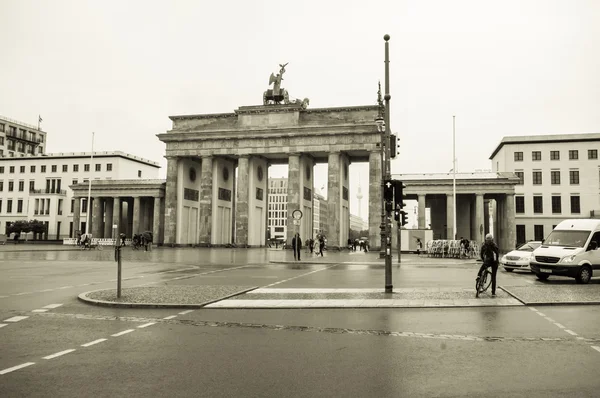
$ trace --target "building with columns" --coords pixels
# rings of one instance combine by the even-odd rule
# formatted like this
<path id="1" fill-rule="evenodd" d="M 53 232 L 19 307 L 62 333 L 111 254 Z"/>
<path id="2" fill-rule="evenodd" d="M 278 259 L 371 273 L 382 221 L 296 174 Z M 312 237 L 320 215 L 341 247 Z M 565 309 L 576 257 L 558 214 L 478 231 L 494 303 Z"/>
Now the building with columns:
<path id="1" fill-rule="evenodd" d="M 515 210 L 514 206 L 515 186 L 519 181 L 518 177 L 513 173 L 495 173 L 456 173 L 456 237 L 452 237 L 454 229 L 454 210 L 453 177 L 451 173 L 417 174 L 392 175 L 392 179 L 402 180 L 406 186 L 404 192 L 407 200 L 418 200 L 417 216 L 419 229 L 425 229 L 429 227 L 426 223 L 426 209 L 429 209 L 433 239 L 459 239 L 461 236 L 482 243 L 486 233 L 491 232 L 501 251 L 507 252 L 515 248 Z M 486 215 L 490 213 L 490 208 L 494 209 L 496 222 L 490 223 L 490 219 Z"/>
<path id="2" fill-rule="evenodd" d="M 165 199 L 164 244 L 169 245 L 189 244 L 204 245 L 219 245 L 234 244 L 241 247 L 265 245 L 268 212 L 267 203 L 268 166 L 272 164 L 288 164 L 287 207 L 287 225 L 295 227 L 286 229 L 286 240 L 290 241 L 296 231 L 303 237 L 313 235 L 313 225 L 313 171 L 315 163 L 328 163 L 327 232 L 328 248 L 346 247 L 349 227 L 349 182 L 348 167 L 351 162 L 369 162 L 371 187 L 369 201 L 376 206 L 369 206 L 376 214 L 381 200 L 381 168 L 380 135 L 374 121 L 379 109 L 377 105 L 333 108 L 307 109 L 301 104 L 296 104 L 249 106 L 241 107 L 233 113 L 171 116 L 173 128 L 157 137 L 166 144 L 167 174 Z M 376 236 L 380 233 L 376 215 L 369 226 L 370 234 Z M 295 210 L 302 210 L 303 216 L 298 225 L 294 224 L 292 217 Z M 184 226 L 183 219 L 197 226 L 191 230 Z"/>
<path id="3" fill-rule="evenodd" d="M 123 179 L 136 181 L 157 177 L 159 168 L 158 163 L 117 151 L 112 152 L 94 152 L 93 162 L 89 153 L 57 153 L 38 156 L 14 157 L 0 157 L 0 231 L 5 232 L 6 224 L 18 220 L 29 220 L 36 219 L 45 223 L 48 228 L 47 239 L 57 240 L 74 236 L 75 229 L 84 230 L 87 219 L 87 182 L 91 178 L 93 188 L 101 182 Z M 75 195 L 72 187 L 80 186 L 82 191 Z M 77 205 L 79 210 L 75 211 Z"/>
<path id="4" fill-rule="evenodd" d="M 598 155 L 600 148 L 600 133 L 595 133 L 577 134 L 523 136 L 505 136 L 490 156 L 493 171 L 514 173 L 519 178 L 515 190 L 515 226 L 516 242 L 521 243 L 531 240 L 543 240 L 561 220 L 573 218 L 600 218 L 600 161 Z"/>

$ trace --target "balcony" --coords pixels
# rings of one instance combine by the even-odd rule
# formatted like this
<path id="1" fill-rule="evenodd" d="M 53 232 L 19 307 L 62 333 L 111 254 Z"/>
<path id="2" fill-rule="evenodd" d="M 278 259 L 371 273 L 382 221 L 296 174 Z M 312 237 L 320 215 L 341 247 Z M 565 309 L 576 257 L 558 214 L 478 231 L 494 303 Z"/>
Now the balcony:
<path id="1" fill-rule="evenodd" d="M 30 194 L 34 194 L 57 195 L 66 195 L 66 190 L 48 189 L 31 189 L 33 190 L 29 190 Z"/>
<path id="2" fill-rule="evenodd" d="M 36 146 L 40 144 L 37 139 L 33 139 L 33 140 L 28 137 L 26 133 L 25 134 L 21 132 L 14 132 L 10 131 L 5 135 L 15 140 L 30 144 Z"/>

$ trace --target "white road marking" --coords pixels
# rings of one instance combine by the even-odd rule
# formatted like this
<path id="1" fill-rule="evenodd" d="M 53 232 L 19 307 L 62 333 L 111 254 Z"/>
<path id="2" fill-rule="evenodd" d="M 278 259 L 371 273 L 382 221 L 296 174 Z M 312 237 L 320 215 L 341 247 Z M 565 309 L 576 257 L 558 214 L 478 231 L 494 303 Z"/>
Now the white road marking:
<path id="1" fill-rule="evenodd" d="M 108 340 L 104 338 L 101 338 L 85 344 L 80 345 L 83 347 L 88 347 L 99 343 Z"/>
<path id="2" fill-rule="evenodd" d="M 53 289 L 46 289 L 39 291 L 40 292 L 47 292 L 55 290 Z"/>
<path id="3" fill-rule="evenodd" d="M 184 315 L 192 312 L 195 310 L 187 310 L 183 311 L 177 314 L 181 315 Z"/>
<path id="4" fill-rule="evenodd" d="M 0 371 L 0 375 L 6 374 L 19 369 L 36 364 L 32 362 L 27 362 L 29 363 L 26 363 L 9 368 L 5 369 Z"/>
<path id="5" fill-rule="evenodd" d="M 577 336 L 577 333 L 574 332 L 568 329 L 565 329 L 565 333 L 566 332 L 572 335 Z"/>
<path id="6" fill-rule="evenodd" d="M 48 305 L 47 305 L 41 308 L 51 309 L 54 309 L 59 307 L 63 305 L 64 304 L 50 304 Z"/>
<path id="7" fill-rule="evenodd" d="M 546 318 L 549 322 L 554 323 L 555 323 L 557 322 L 553 319 L 547 316 L 546 317 Z"/>
<path id="8" fill-rule="evenodd" d="M 68 349 L 70 350 L 66 350 L 47 356 L 42 358 L 45 359 L 52 359 L 60 356 L 65 355 L 74 351 L 76 351 L 76 349 Z"/>
<path id="9" fill-rule="evenodd" d="M 599 352 L 600 352 L 600 347 L 596 346 L 592 346 L 590 347 Z"/>
<path id="10" fill-rule="evenodd" d="M 0 298 L 5 298 L 9 296 L 0 295 Z"/>
<path id="11" fill-rule="evenodd" d="M 47 309 L 36 309 L 34 310 L 31 311 L 35 313 L 41 313 L 46 312 L 49 310 Z"/>
<path id="12" fill-rule="evenodd" d="M 532 284 L 536 283 L 533 281 L 525 280 L 526 283 Z"/>
<path id="13" fill-rule="evenodd" d="M 173 316 L 169 316 L 162 318 L 166 320 L 172 319 L 178 316 L 176 315 L 171 315 Z"/>
<path id="14" fill-rule="evenodd" d="M 7 324 L 0 324 L 0 328 L 1 328 L 5 326 L 7 326 Z"/>
<path id="15" fill-rule="evenodd" d="M 582 340 L 584 340 L 584 337 L 577 337 L 577 339 Z"/>
<path id="16" fill-rule="evenodd" d="M 539 312 L 538 311 L 537 309 L 533 307 L 529 307 L 530 310 L 535 312 Z"/>
<path id="17" fill-rule="evenodd" d="M 152 322 L 148 323 L 138 326 L 138 328 L 145 328 L 147 327 L 155 324 L 155 322 Z"/>
<path id="18" fill-rule="evenodd" d="M 567 328 L 563 325 L 559 323 L 554 322 L 555 325 L 562 329 L 566 329 Z"/>
<path id="19" fill-rule="evenodd" d="M 22 293 L 13 294 L 16 296 L 24 295 L 32 293 L 33 292 L 20 292 Z"/>
<path id="20" fill-rule="evenodd" d="M 59 287 L 58 290 L 63 289 L 73 288 L 75 286 L 62 286 L 64 287 Z"/>
<path id="21" fill-rule="evenodd" d="M 111 335 L 113 337 L 117 337 L 134 331 L 134 329 L 129 329 L 124 331 Z"/>
<path id="22" fill-rule="evenodd" d="M 4 322 L 17 322 L 25 319 L 29 317 L 27 316 L 16 316 L 8 319 L 5 319 Z"/>
<path id="23" fill-rule="evenodd" d="M 543 316 L 541 317 L 546 317 L 546 315 L 541 312 L 538 311 L 538 313 L 537 311 L 538 315 Z"/>

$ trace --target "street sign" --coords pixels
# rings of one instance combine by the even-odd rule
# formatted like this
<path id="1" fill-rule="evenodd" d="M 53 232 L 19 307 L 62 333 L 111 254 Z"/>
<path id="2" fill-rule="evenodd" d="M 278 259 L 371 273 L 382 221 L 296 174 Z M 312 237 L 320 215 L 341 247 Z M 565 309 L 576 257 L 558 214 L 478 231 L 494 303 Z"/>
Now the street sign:
<path id="1" fill-rule="evenodd" d="M 300 220 L 296 219 L 294 219 L 293 222 L 294 225 L 300 225 Z"/>
<path id="2" fill-rule="evenodd" d="M 302 218 L 303 214 L 301 210 L 294 210 L 292 213 L 292 217 L 297 220 L 300 220 Z M 297 225 L 299 225 L 298 223 Z"/>

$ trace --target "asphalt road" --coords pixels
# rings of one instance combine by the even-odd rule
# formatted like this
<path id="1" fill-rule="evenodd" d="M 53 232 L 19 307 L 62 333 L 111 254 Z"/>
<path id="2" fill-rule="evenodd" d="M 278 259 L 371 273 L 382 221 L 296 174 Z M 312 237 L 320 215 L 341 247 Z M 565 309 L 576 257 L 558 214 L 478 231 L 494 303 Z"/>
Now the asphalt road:
<path id="1" fill-rule="evenodd" d="M 0 325 L 0 384 L 0 397 L 169 396 L 237 397 L 241 396 L 294 397 L 336 396 L 369 397 L 373 396 L 406 397 L 496 396 L 509 397 L 598 396 L 600 387 L 600 306 L 540 306 L 468 308 L 237 310 L 203 309 L 194 310 L 105 308 L 87 305 L 75 299 L 83 291 L 115 287 L 116 268 L 111 252 L 0 252 Z M 262 287 L 283 280 L 289 280 L 277 287 L 356 287 L 383 280 L 381 268 L 371 264 L 375 257 L 355 257 L 363 265 L 344 260 L 344 264 L 292 280 L 296 276 L 324 268 L 327 264 L 268 264 L 274 253 L 264 250 L 159 249 L 151 253 L 124 252 L 124 287 L 188 276 L 197 276 L 183 281 L 210 284 L 250 284 Z M 474 264 L 456 261 L 407 258 L 408 262 L 395 270 L 394 286 L 456 286 L 472 284 Z M 539 284 L 532 275 L 499 273 L 499 284 L 522 286 Z"/>

